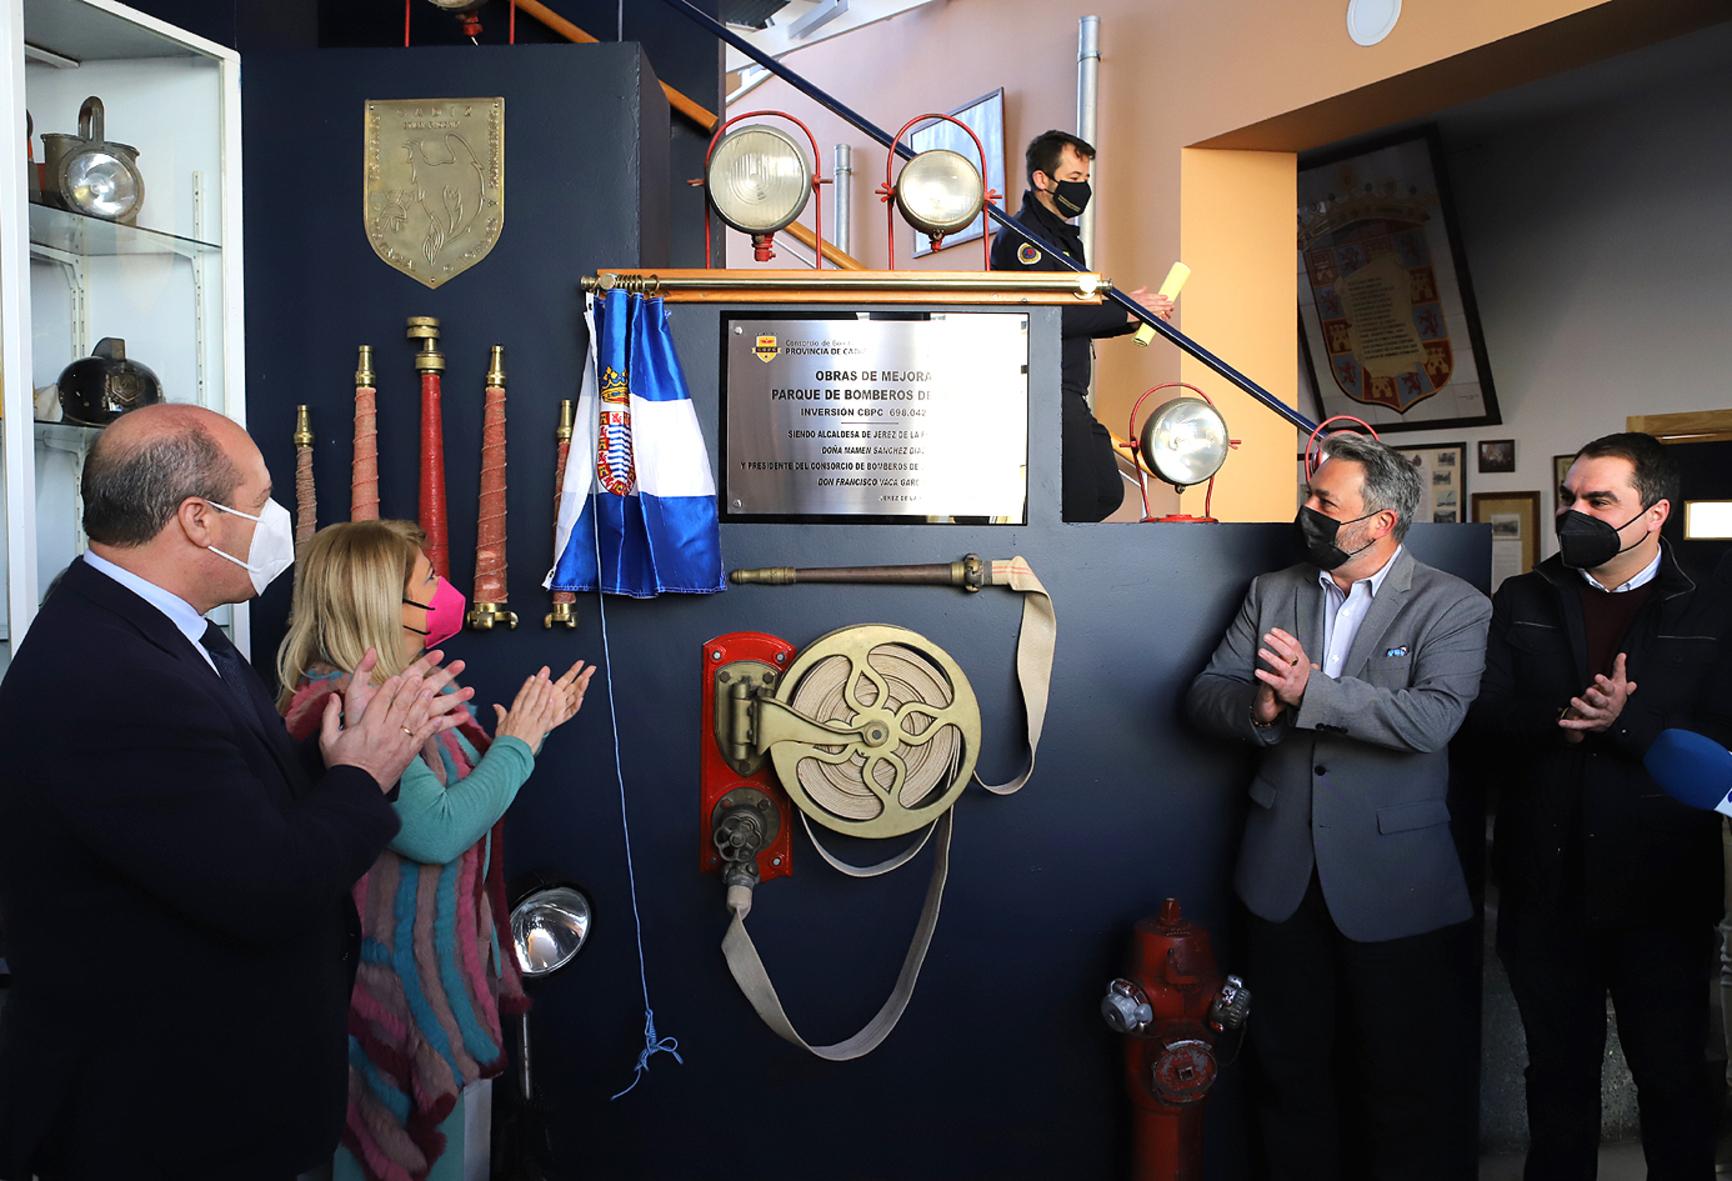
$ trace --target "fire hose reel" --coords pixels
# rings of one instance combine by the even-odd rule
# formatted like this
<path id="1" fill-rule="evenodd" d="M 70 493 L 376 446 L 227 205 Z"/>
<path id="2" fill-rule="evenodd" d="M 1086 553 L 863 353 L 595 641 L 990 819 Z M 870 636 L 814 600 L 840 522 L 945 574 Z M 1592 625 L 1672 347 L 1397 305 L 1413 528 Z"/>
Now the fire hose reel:
<path id="1" fill-rule="evenodd" d="M 979 706 L 964 672 L 948 654 L 915 632 L 888 625 L 862 625 L 836 630 L 811 643 L 783 673 L 759 660 L 737 660 L 715 667 L 708 689 L 718 751 L 734 776 L 762 779 L 767 762 L 775 776 L 760 787 L 733 786 L 709 807 L 709 829 L 720 860 L 735 864 L 772 846 L 781 828 L 771 787 L 779 787 L 807 821 L 856 838 L 900 837 L 933 824 L 966 788 L 982 734 Z M 708 646 L 717 652 L 739 637 L 722 637 Z"/>
<path id="2" fill-rule="evenodd" d="M 717 637 L 705 644 L 702 713 L 712 732 L 700 743 L 700 866 L 723 877 L 732 921 L 721 946 L 731 974 L 760 1018 L 778 1035 L 820 1057 L 839 1062 L 868 1054 L 889 1036 L 910 1000 L 934 933 L 947 877 L 955 805 L 972 778 L 995 796 L 1016 793 L 1031 777 L 1044 720 L 1057 627 L 1050 596 L 1021 557 L 987 562 L 971 554 L 956 562 L 904 566 L 735 569 L 729 577 L 737 585 L 789 586 L 804 582 L 948 586 L 975 593 L 985 586 L 1005 587 L 1023 598 L 1016 664 L 1027 724 L 1028 764 L 1005 784 L 988 784 L 975 773 L 983 726 L 979 705 L 965 672 L 948 653 L 917 632 L 884 623 L 849 626 L 827 633 L 800 650 L 765 633 L 741 632 Z M 931 879 L 919 920 L 891 995 L 860 1032 L 831 1046 L 812 1046 L 792 1027 L 745 926 L 757 884 L 792 873 L 790 832 L 795 813 L 818 854 L 837 871 L 859 879 L 890 873 L 933 844 Z M 900 851 L 872 866 L 852 866 L 826 849 L 817 829 L 868 839 L 903 839 Z"/>
<path id="3" fill-rule="evenodd" d="M 888 624 L 845 627 L 819 637 L 795 656 L 780 640 L 751 632 L 719 637 L 706 645 L 705 714 L 712 719 L 714 743 L 706 743 L 702 768 L 706 868 L 720 868 L 733 918 L 722 948 L 737 982 L 762 1019 L 784 1038 L 822 1057 L 841 1060 L 862 1056 L 887 1038 L 910 998 L 935 927 L 948 865 L 951 809 L 973 775 L 981 733 L 980 707 L 964 672 L 950 655 L 918 633 Z M 927 902 L 896 986 L 878 1015 L 856 1036 L 831 1046 L 810 1046 L 790 1024 L 744 925 L 758 883 L 791 870 L 788 838 L 791 805 L 824 860 L 849 876 L 881 876 L 914 858 L 936 834 L 939 840 Z M 850 866 L 823 848 L 813 822 L 825 829 L 860 838 L 904 838 L 925 828 L 925 835 L 877 866 Z"/>

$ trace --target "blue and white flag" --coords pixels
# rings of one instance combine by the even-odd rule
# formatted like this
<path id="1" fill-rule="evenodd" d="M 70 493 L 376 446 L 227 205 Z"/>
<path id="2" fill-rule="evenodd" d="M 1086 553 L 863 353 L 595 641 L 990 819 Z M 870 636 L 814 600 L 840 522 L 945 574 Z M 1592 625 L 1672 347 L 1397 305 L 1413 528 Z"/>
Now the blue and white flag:
<path id="1" fill-rule="evenodd" d="M 588 296 L 585 311 L 589 345 L 558 513 L 555 565 L 542 585 L 559 591 L 601 590 L 643 598 L 669 592 L 710 593 L 724 589 L 714 478 L 697 419 L 673 345 L 662 300 L 630 295 L 616 288 L 605 293 L 599 306 Z"/>

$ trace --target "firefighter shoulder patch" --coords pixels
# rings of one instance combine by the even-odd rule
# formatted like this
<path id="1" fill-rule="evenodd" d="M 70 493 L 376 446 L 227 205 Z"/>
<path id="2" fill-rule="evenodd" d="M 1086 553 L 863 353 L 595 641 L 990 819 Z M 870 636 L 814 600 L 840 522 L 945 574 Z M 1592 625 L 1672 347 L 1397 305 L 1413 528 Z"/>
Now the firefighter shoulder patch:
<path id="1" fill-rule="evenodd" d="M 1018 261 L 1026 266 L 1032 266 L 1039 262 L 1042 256 L 1040 250 L 1028 243 L 1024 243 L 1018 246 L 1017 256 Z"/>

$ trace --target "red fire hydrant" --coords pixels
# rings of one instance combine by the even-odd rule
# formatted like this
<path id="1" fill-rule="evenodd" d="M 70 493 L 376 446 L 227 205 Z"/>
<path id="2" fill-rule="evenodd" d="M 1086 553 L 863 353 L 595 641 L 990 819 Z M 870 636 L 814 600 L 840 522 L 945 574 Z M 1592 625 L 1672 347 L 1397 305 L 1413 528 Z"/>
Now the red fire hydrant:
<path id="1" fill-rule="evenodd" d="M 1184 921 L 1177 899 L 1167 898 L 1157 918 L 1145 918 L 1135 923 L 1128 976 L 1112 980 L 1100 1009 L 1109 1027 L 1124 1035 L 1125 1080 L 1133 1108 L 1134 1181 L 1198 1181 L 1202 1176 L 1203 1102 L 1219 1071 L 1218 1042 L 1228 1040 L 1226 1062 L 1236 1056 L 1251 998 L 1241 979 L 1219 974 L 1207 932 Z"/>

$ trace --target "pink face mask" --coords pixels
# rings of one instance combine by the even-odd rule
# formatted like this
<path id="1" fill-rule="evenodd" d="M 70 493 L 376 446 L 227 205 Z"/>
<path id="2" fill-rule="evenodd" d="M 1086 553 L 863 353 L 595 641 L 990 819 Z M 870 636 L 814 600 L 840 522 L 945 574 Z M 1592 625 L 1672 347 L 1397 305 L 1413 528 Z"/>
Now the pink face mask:
<path id="1" fill-rule="evenodd" d="M 423 648 L 434 648 L 462 631 L 466 612 L 467 602 L 464 594 L 440 575 L 430 602 L 425 604 L 405 597 L 402 602 L 426 609 L 426 629 L 405 628 L 424 637 Z"/>

